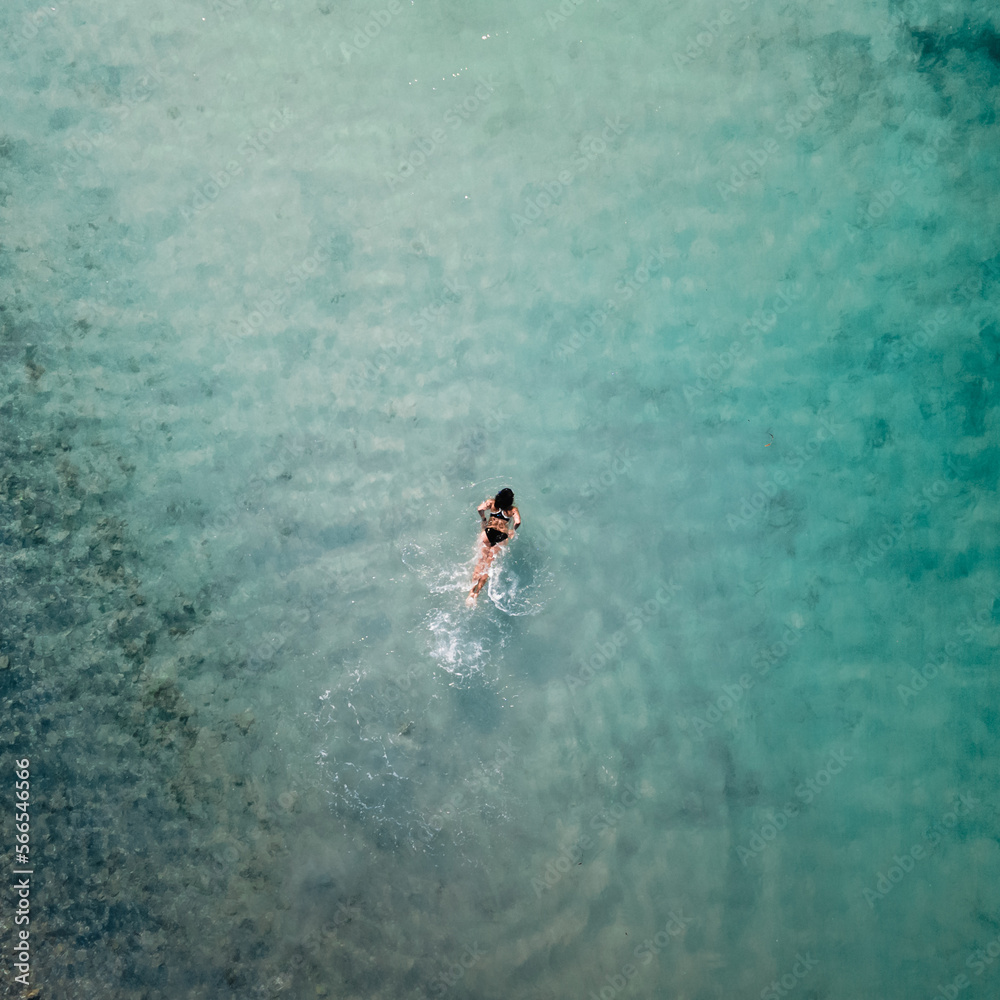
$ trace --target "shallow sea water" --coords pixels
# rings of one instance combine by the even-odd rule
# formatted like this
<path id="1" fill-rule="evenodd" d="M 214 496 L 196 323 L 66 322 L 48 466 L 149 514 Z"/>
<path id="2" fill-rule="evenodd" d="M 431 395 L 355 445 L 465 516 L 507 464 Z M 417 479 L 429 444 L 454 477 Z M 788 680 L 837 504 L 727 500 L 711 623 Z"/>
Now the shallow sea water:
<path id="1" fill-rule="evenodd" d="M 13 760 L 30 757 L 32 777 L 31 987 L 60 998 L 690 998 L 989 998 L 1000 989 L 1000 842 L 996 794 L 1000 582 L 996 501 L 1000 268 L 996 234 L 1000 25 L 986 4 L 569 3 L 561 6 L 334 2 L 13 3 L 0 13 L 4 110 L 0 140 L 0 414 L 2 418 L 0 683 L 5 801 L 13 802 Z M 510 484 L 525 522 L 473 611 L 465 607 L 481 500 Z M 8 965 L 15 931 L 9 894 L 0 913 L 6 997 L 25 995 Z M 13 810 L 3 809 L 4 853 L 14 845 Z"/>

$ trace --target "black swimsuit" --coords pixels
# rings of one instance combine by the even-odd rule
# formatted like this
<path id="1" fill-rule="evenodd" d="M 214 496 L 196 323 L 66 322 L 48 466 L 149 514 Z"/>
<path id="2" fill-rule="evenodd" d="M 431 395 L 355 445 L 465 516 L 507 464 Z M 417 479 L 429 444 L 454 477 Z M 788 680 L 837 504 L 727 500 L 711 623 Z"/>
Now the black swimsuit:
<path id="1" fill-rule="evenodd" d="M 491 527 L 486 527 L 485 531 L 490 547 L 494 546 L 508 537 L 508 533 Z M 488 519 L 497 518 L 506 523 L 511 519 L 498 511 L 491 511 Z"/>

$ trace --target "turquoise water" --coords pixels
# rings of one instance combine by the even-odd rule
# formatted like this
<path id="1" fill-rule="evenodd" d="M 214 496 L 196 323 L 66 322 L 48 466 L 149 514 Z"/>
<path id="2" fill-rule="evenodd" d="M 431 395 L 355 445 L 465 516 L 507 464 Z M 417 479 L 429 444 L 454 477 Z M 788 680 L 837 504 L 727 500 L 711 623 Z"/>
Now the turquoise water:
<path id="1" fill-rule="evenodd" d="M 995 799 L 1000 698 L 994 678 L 1000 609 L 996 488 L 1000 269 L 996 234 L 1000 25 L 986 4 L 604 4 L 265 3 L 259 0 L 138 4 L 14 1 L 0 13 L 4 104 L 0 156 L 2 415 L 0 683 L 5 767 L 31 759 L 31 983 L 14 981 L 12 894 L 0 912 L 5 996 L 156 998 L 885 998 L 996 997 L 1000 979 L 1000 830 Z M 525 522 L 473 611 L 464 606 L 477 540 L 476 504 L 509 484 Z M 13 869 L 14 811 L 4 808 L 4 855 Z"/>

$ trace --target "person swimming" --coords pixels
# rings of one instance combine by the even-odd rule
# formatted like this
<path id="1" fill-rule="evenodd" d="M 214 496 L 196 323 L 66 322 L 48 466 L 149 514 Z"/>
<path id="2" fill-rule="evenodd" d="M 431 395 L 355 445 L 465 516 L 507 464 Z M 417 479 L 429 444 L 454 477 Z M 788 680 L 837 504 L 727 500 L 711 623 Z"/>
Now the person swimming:
<path id="1" fill-rule="evenodd" d="M 510 488 L 503 488 L 493 498 L 489 498 L 479 505 L 477 509 L 483 530 L 477 561 L 473 574 L 472 586 L 466 601 L 470 605 L 474 604 L 479 593 L 489 579 L 489 569 L 498 549 L 507 543 L 521 523 L 521 518 L 518 510 L 514 503 L 514 494 Z"/>

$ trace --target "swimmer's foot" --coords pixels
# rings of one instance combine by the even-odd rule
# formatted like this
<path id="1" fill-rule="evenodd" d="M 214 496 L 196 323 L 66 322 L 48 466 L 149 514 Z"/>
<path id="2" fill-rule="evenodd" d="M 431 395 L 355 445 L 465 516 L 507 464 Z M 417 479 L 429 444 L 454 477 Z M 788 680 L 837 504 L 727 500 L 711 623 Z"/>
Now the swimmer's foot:
<path id="1" fill-rule="evenodd" d="M 477 596 L 474 592 L 470 592 L 465 601 L 466 607 L 474 607 L 477 602 Z"/>

